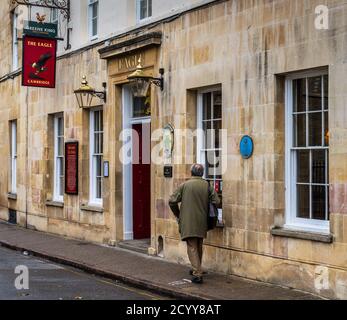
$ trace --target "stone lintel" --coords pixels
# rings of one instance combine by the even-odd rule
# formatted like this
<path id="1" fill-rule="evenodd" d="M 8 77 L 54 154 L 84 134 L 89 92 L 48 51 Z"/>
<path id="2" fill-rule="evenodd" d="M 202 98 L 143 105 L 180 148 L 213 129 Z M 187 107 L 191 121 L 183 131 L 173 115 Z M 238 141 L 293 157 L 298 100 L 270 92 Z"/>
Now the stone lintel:
<path id="1" fill-rule="evenodd" d="M 277 236 L 291 238 L 306 240 L 314 241 L 318 242 L 329 243 L 329 244 L 333 242 L 333 237 L 331 234 L 327 234 L 316 232 L 312 232 L 297 230 L 291 230 L 286 228 L 282 228 L 276 227 L 271 230 L 271 234 L 274 236 Z"/>
<path id="2" fill-rule="evenodd" d="M 108 59 L 124 55 L 137 50 L 154 46 L 160 46 L 162 42 L 162 36 L 161 32 L 151 32 L 153 33 L 148 33 L 135 37 L 131 39 L 120 42 L 103 48 L 98 51 L 101 59 Z"/>

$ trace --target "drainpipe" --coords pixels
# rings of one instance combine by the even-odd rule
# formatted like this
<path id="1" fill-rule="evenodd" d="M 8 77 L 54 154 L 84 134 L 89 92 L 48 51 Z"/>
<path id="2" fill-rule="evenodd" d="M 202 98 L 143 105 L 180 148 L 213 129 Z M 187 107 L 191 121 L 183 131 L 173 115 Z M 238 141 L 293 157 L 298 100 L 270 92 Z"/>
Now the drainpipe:
<path id="1" fill-rule="evenodd" d="M 28 116 L 29 110 L 29 89 L 27 86 L 26 95 L 26 157 L 25 166 L 26 170 L 25 187 L 25 191 L 26 197 L 25 195 L 26 200 L 25 205 L 25 228 L 28 229 L 28 184 L 29 178 L 28 180 L 29 172 L 29 163 L 28 152 L 29 132 L 28 128 L 29 122 L 29 114 Z"/>

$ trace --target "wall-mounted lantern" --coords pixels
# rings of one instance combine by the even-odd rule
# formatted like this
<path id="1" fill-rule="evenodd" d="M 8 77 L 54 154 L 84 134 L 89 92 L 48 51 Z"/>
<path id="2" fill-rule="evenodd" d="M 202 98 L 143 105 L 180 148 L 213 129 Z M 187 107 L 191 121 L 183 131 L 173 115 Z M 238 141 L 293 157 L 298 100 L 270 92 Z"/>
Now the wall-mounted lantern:
<path id="1" fill-rule="evenodd" d="M 135 97 L 146 97 L 149 88 L 152 83 L 160 88 L 162 92 L 164 89 L 164 81 L 163 77 L 164 73 L 164 69 L 163 68 L 159 69 L 160 77 L 161 78 L 155 78 L 151 76 L 146 75 L 141 64 L 141 57 L 138 62 L 139 63 L 136 70 L 129 76 L 128 77 L 129 82 L 130 80 L 131 89 Z"/>
<path id="2" fill-rule="evenodd" d="M 89 85 L 87 79 L 86 81 L 86 76 L 83 76 L 82 82 L 80 88 L 74 91 L 74 95 L 75 94 L 80 108 L 89 108 L 93 105 L 93 101 L 95 97 L 101 99 L 105 104 L 107 100 L 106 87 L 107 85 L 104 81 L 103 85 L 104 91 L 96 91 L 90 86 Z"/>

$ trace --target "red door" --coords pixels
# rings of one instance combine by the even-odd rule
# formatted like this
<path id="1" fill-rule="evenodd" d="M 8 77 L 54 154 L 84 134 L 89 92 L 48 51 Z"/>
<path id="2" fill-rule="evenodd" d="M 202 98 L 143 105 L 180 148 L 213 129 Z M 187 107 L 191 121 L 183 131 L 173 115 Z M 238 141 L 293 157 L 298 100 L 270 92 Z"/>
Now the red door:
<path id="1" fill-rule="evenodd" d="M 132 171 L 133 171 L 133 225 L 134 239 L 146 239 L 150 238 L 151 232 L 150 203 L 150 191 L 151 187 L 150 180 L 150 163 L 147 159 L 150 152 L 150 135 L 144 138 L 149 140 L 144 144 L 143 139 L 143 124 L 137 124 L 132 126 L 138 135 L 138 139 L 133 139 L 133 151 L 134 159 Z M 148 148 L 146 157 L 144 154 L 143 146 L 145 145 Z M 146 130 L 148 133 L 150 130 Z"/>

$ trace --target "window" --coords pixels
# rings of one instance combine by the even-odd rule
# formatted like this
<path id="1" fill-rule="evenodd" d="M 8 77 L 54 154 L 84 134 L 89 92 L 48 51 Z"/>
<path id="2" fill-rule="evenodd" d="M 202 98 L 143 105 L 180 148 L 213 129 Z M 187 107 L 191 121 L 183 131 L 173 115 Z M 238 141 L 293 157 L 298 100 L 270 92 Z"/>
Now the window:
<path id="1" fill-rule="evenodd" d="M 13 13 L 12 20 L 12 33 L 13 37 L 12 42 L 12 71 L 14 71 L 18 69 L 18 32 L 17 27 L 18 15 L 15 13 Z"/>
<path id="2" fill-rule="evenodd" d="M 212 184 L 222 200 L 223 185 L 222 174 L 222 145 L 221 141 L 222 119 L 222 93 L 220 89 L 212 91 L 200 92 L 198 100 L 198 129 L 200 129 L 200 134 L 198 134 L 198 143 L 197 157 L 198 162 L 205 166 L 205 179 L 210 181 L 211 186 Z M 219 208 L 220 214 L 219 220 L 222 220 L 221 213 L 222 215 L 222 201 Z"/>
<path id="3" fill-rule="evenodd" d="M 55 8 L 51 10 L 51 23 L 57 24 L 58 22 L 58 9 Z"/>
<path id="4" fill-rule="evenodd" d="M 316 229 L 320 231 L 329 231 L 329 109 L 328 90 L 329 82 L 327 73 L 312 73 L 304 76 L 295 77 L 287 79 L 286 124 L 286 173 L 287 195 L 286 199 L 287 215 L 287 226 L 308 229 Z"/>
<path id="5" fill-rule="evenodd" d="M 151 17 L 152 15 L 152 0 L 138 0 L 137 3 L 137 8 L 138 14 L 137 12 L 138 17 L 138 21 L 140 21 Z"/>
<path id="6" fill-rule="evenodd" d="M 64 119 L 62 115 L 56 115 L 54 118 L 54 193 L 53 191 L 54 197 L 54 201 L 60 202 L 64 201 L 64 146 Z"/>
<path id="7" fill-rule="evenodd" d="M 10 136 L 11 144 L 10 143 L 11 151 L 11 193 L 16 195 L 17 191 L 17 122 L 15 121 L 11 121 L 10 124 L 10 132 L 11 132 Z"/>
<path id="8" fill-rule="evenodd" d="M 98 34 L 98 19 L 99 1 L 97 0 L 89 0 L 89 30 L 90 38 L 93 39 L 97 38 Z"/>
<path id="9" fill-rule="evenodd" d="M 97 205 L 102 205 L 102 196 L 103 174 L 103 115 L 103 109 L 93 109 L 90 114 L 90 203 Z"/>

